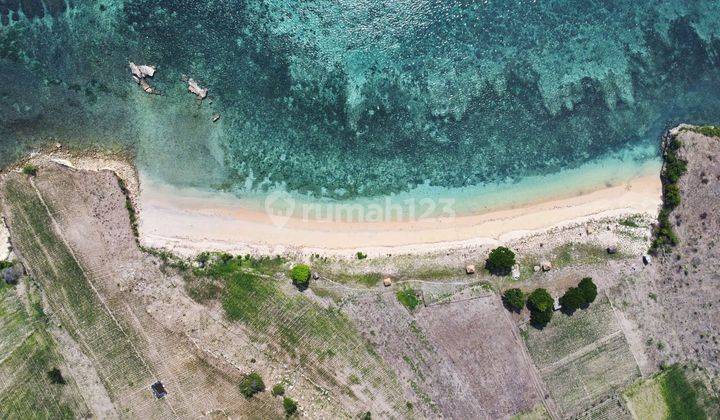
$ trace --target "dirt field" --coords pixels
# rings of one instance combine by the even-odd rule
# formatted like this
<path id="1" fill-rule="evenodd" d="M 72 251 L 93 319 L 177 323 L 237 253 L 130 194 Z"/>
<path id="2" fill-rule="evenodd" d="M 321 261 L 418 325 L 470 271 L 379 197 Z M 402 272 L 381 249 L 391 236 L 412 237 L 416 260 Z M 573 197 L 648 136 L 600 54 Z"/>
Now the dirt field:
<path id="1" fill-rule="evenodd" d="M 393 292 L 364 294 L 347 301 L 345 308 L 361 327 L 387 363 L 395 368 L 402 382 L 412 390 L 416 403 L 415 411 L 427 417 L 442 415 L 452 418 L 500 418 L 531 409 L 542 400 L 541 385 L 527 379 L 533 368 L 524 352 L 520 341 L 497 296 L 486 291 L 484 295 L 418 308 L 412 313 L 398 302 Z"/>

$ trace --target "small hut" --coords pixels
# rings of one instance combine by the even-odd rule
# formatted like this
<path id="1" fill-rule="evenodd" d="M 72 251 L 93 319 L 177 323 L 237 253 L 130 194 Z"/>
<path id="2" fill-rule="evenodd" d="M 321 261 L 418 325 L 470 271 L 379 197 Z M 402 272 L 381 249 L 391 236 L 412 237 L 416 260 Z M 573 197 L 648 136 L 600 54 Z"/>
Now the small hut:
<path id="1" fill-rule="evenodd" d="M 163 385 L 161 381 L 158 381 L 150 386 L 154 396 L 159 399 L 162 398 L 167 395 L 167 392 Z"/>

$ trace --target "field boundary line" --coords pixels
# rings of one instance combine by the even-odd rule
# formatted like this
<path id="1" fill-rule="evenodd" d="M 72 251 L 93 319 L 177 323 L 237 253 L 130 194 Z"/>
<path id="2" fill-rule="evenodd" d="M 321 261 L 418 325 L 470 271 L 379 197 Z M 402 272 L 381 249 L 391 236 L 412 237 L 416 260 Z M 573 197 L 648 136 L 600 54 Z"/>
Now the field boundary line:
<path id="1" fill-rule="evenodd" d="M 542 373 L 550 373 L 576 359 L 595 350 L 623 333 L 622 329 L 619 329 L 611 333 L 598 339 L 587 345 L 544 367 L 539 371 Z"/>

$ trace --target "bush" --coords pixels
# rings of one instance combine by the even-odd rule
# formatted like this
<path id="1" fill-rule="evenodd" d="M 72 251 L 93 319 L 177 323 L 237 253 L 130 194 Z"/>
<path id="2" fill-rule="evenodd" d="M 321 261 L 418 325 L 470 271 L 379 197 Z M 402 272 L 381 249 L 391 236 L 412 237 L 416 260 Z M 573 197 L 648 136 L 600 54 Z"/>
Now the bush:
<path id="1" fill-rule="evenodd" d="M 572 313 L 578 309 L 586 303 L 585 297 L 580 289 L 571 286 L 559 300 L 559 302 L 565 312 Z"/>
<path id="2" fill-rule="evenodd" d="M 515 262 L 515 253 L 508 248 L 500 246 L 492 250 L 487 258 L 485 267 L 493 274 L 498 275 L 506 275 L 510 273 Z"/>
<path id="3" fill-rule="evenodd" d="M 670 209 L 674 209 L 680 204 L 681 200 L 678 184 L 665 184 L 663 190 L 663 194 L 664 202 L 665 206 Z"/>
<path id="4" fill-rule="evenodd" d="M 283 406 L 286 416 L 289 417 L 296 413 L 298 407 L 296 401 L 292 400 L 291 398 L 285 397 L 283 400 Z"/>
<path id="5" fill-rule="evenodd" d="M 364 253 L 360 251 L 359 250 L 356 254 L 356 256 L 358 260 L 362 260 L 366 258 L 367 258 L 367 254 Z"/>
<path id="6" fill-rule="evenodd" d="M 290 277 L 295 285 L 302 289 L 307 288 L 308 286 L 311 274 L 309 266 L 304 264 L 296 264 L 292 269 L 290 273 Z"/>
<path id="7" fill-rule="evenodd" d="M 63 376 L 60 370 L 56 367 L 48 371 L 48 376 L 51 382 L 55 384 L 59 384 L 62 385 L 66 384 L 66 381 Z"/>
<path id="8" fill-rule="evenodd" d="M 22 173 L 30 176 L 34 176 L 37 175 L 38 167 L 32 164 L 26 164 L 22 169 Z"/>
<path id="9" fill-rule="evenodd" d="M 539 328 L 543 328 L 551 319 L 553 315 L 554 303 L 553 299 L 546 289 L 542 288 L 538 288 L 531 293 L 528 297 L 527 304 L 528 308 L 531 312 L 531 316 L 530 318 L 531 324 Z"/>
<path id="10" fill-rule="evenodd" d="M 284 395 L 285 391 L 284 387 L 280 382 L 273 387 L 271 392 L 273 396 L 279 396 Z"/>
<path id="11" fill-rule="evenodd" d="M 250 398 L 256 394 L 265 390 L 265 385 L 260 375 L 256 371 L 246 375 L 240 380 L 239 387 L 241 392 L 246 398 Z"/>
<path id="12" fill-rule="evenodd" d="M 508 309 L 518 312 L 520 312 L 525 304 L 525 296 L 521 289 L 516 288 L 512 288 L 505 291 L 503 295 L 503 301 Z"/>
<path id="13" fill-rule="evenodd" d="M 578 289 L 581 293 L 584 300 L 584 304 L 588 304 L 592 303 L 596 299 L 597 293 L 597 287 L 594 283 L 590 277 L 584 277 L 578 285 Z"/>

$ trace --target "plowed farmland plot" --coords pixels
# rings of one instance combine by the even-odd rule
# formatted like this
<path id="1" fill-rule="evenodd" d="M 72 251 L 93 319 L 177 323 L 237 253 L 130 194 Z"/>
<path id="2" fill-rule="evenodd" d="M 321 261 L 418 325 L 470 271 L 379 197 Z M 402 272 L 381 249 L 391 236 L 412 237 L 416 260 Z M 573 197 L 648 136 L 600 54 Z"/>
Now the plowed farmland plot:
<path id="1" fill-rule="evenodd" d="M 605 399 L 616 396 L 622 389 L 640 376 L 640 372 L 623 333 L 613 315 L 612 308 L 607 300 L 602 296 L 587 309 L 576 311 L 571 317 L 557 311 L 550 323 L 543 330 L 529 329 L 526 340 L 527 346 L 552 396 L 565 416 L 581 415 L 585 410 L 597 411 L 597 415 L 602 417 L 602 412 L 606 409 L 611 413 L 615 409 L 611 403 L 603 403 Z"/>

